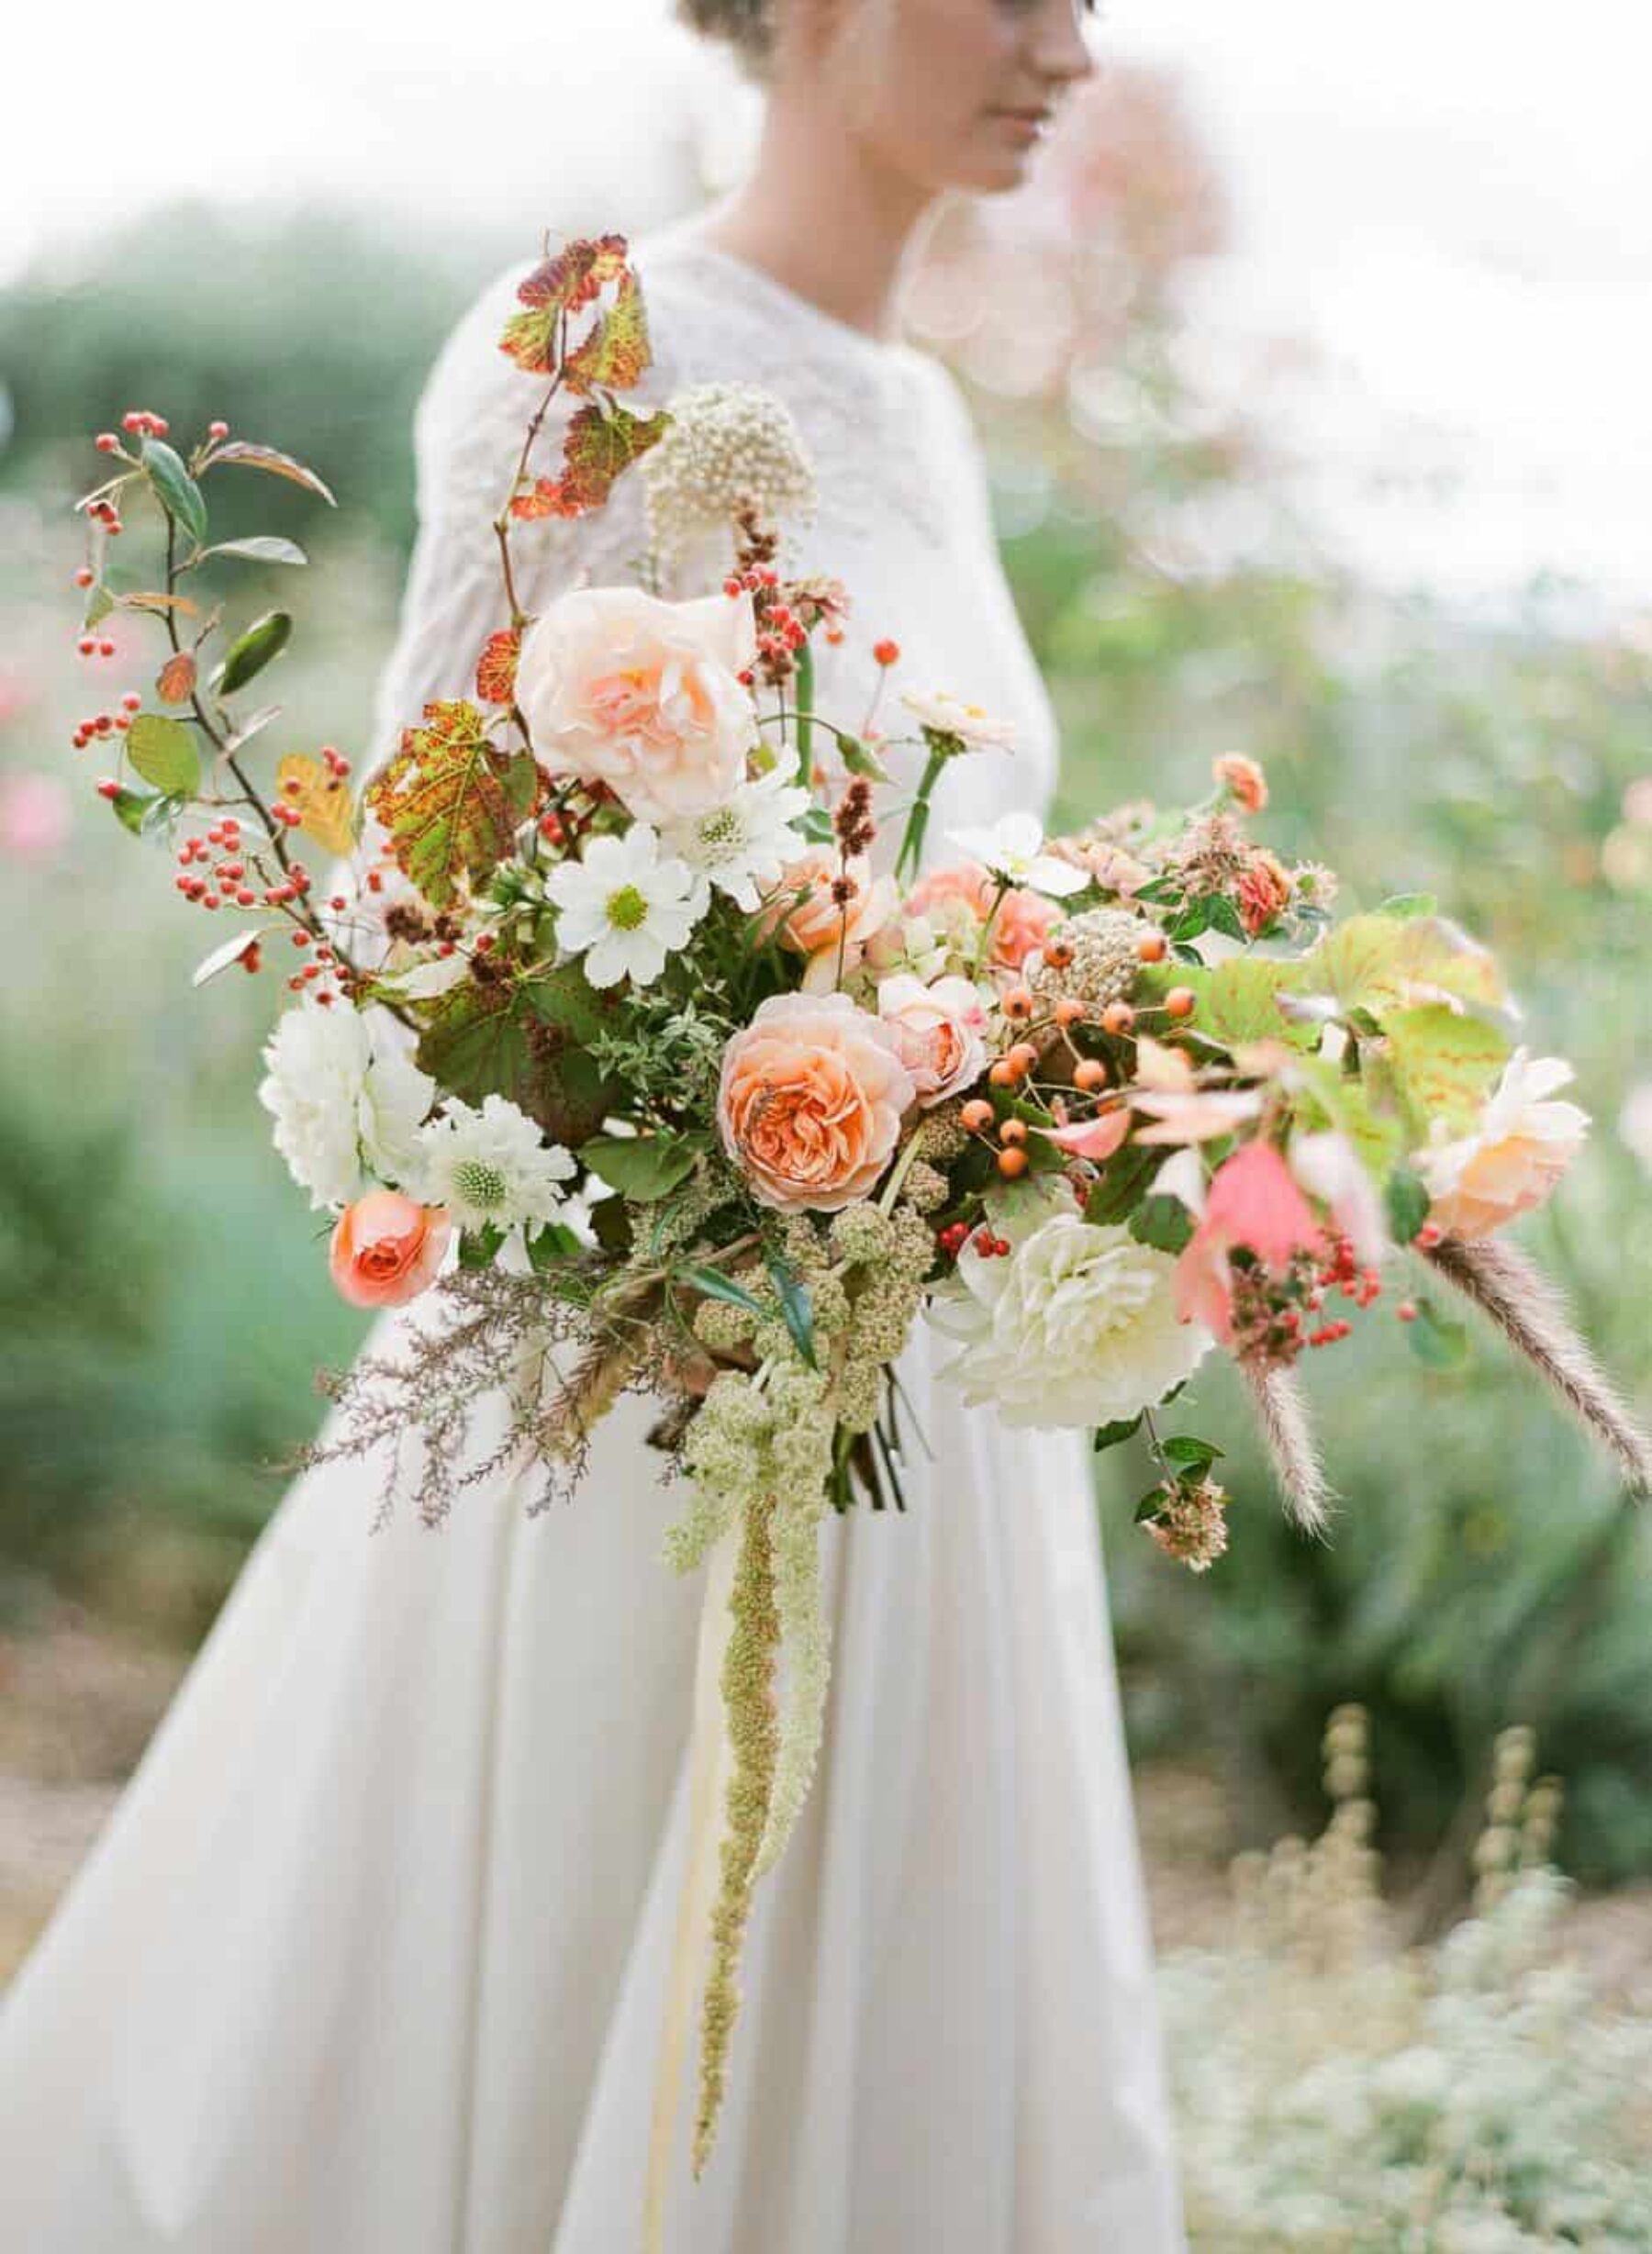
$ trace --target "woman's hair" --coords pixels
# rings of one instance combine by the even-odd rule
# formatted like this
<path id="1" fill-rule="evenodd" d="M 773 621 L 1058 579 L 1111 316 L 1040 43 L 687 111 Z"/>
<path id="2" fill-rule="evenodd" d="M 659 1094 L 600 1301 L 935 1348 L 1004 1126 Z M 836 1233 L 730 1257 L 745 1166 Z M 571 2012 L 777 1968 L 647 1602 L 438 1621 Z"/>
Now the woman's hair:
<path id="1" fill-rule="evenodd" d="M 678 16 L 694 30 L 730 45 L 748 70 L 761 75 L 771 59 L 773 43 L 772 0 L 677 0 Z"/>

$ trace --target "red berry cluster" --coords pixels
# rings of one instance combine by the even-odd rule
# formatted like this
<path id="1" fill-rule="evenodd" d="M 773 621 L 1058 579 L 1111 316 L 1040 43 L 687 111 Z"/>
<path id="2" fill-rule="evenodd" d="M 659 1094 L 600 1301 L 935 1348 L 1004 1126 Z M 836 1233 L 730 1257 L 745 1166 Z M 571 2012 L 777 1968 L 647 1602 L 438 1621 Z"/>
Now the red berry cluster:
<path id="1" fill-rule="evenodd" d="M 983 1224 L 975 1227 L 962 1221 L 954 1221 L 937 1233 L 935 1240 L 940 1252 L 954 1260 L 972 1238 L 976 1251 L 983 1257 L 1008 1257 L 1012 1250 L 1010 1242 L 996 1234 L 989 1226 Z"/>
<path id="2" fill-rule="evenodd" d="M 1262 1364 L 1291 1364 L 1304 1348 L 1334 1345 L 1351 1333 L 1352 1324 L 1343 1317 L 1326 1316 L 1309 1330 L 1306 1318 L 1322 1316 L 1328 1293 L 1334 1289 L 1364 1310 L 1380 1296 L 1383 1287 L 1379 1269 L 1361 1264 L 1351 1242 L 1344 1233 L 1326 1232 L 1327 1251 L 1322 1257 L 1305 1250 L 1298 1253 L 1283 1271 L 1274 1271 L 1242 1249 L 1233 1263 L 1232 1344 L 1236 1355 Z"/>
<path id="3" fill-rule="evenodd" d="M 87 506 L 87 517 L 101 523 L 110 537 L 117 537 L 123 529 L 117 511 L 113 502 L 105 497 L 91 501 Z"/>
<path id="4" fill-rule="evenodd" d="M 79 654 L 84 657 L 98 656 L 110 659 L 116 653 L 117 643 L 111 639 L 83 634 L 77 641 L 77 648 Z"/>
<path id="5" fill-rule="evenodd" d="M 165 418 L 145 409 L 132 409 L 122 415 L 121 428 L 129 433 L 163 438 L 168 434 L 169 425 Z"/>
<path id="6" fill-rule="evenodd" d="M 129 729 L 131 717 L 141 707 L 141 697 L 137 692 L 128 691 L 120 698 L 121 709 L 118 713 L 101 712 L 79 723 L 72 740 L 74 750 L 82 750 L 95 737 L 126 733 Z"/>

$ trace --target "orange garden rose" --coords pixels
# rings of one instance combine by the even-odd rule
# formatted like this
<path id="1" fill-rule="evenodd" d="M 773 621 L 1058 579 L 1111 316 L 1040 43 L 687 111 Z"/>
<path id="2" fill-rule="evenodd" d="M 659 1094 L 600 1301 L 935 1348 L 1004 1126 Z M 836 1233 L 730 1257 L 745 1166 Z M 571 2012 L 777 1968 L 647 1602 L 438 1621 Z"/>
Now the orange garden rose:
<path id="1" fill-rule="evenodd" d="M 1030 954 L 1041 946 L 1062 915 L 1055 903 L 1028 889 L 1010 889 L 1000 903 L 994 924 L 989 959 L 993 968 L 1019 971 Z M 906 898 L 906 913 L 919 917 L 946 902 L 960 901 L 967 905 L 977 920 L 984 919 L 991 906 L 997 887 L 989 873 L 979 863 L 965 862 L 940 868 L 921 877 Z"/>
<path id="2" fill-rule="evenodd" d="M 771 997 L 724 1049 L 717 1116 L 724 1149 L 744 1173 L 757 1202 L 777 1210 L 837 1211 L 871 1192 L 895 1153 L 902 1115 L 915 1101 L 917 1089 L 890 1031 L 840 993 L 820 996 L 797 994 Z"/>
<path id="3" fill-rule="evenodd" d="M 836 848 L 823 846 L 809 851 L 787 865 L 771 896 L 759 929 L 765 937 L 777 932 L 783 945 L 811 958 L 805 987 L 834 984 L 840 952 L 845 970 L 858 965 L 869 940 L 887 923 L 897 906 L 898 893 L 890 877 L 874 878 L 864 856 L 852 856 L 844 865 Z M 854 887 L 850 898 L 841 900 L 838 895 L 844 886 Z"/>
<path id="4" fill-rule="evenodd" d="M 329 1248 L 329 1270 L 338 1291 L 351 1304 L 371 1308 L 398 1307 L 423 1292 L 435 1279 L 452 1232 L 452 1222 L 444 1208 L 421 1205 L 398 1192 L 377 1188 L 347 1207 L 334 1229 Z"/>

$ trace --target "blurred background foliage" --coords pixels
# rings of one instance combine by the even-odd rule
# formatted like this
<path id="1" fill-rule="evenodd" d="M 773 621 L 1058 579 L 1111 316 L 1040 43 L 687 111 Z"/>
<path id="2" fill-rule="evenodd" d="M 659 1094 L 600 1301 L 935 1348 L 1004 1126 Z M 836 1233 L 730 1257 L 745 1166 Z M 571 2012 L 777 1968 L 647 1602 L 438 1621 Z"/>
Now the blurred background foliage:
<path id="1" fill-rule="evenodd" d="M 206 928 L 175 899 L 160 854 L 135 850 L 91 791 L 98 757 L 66 748 L 76 720 L 153 667 L 162 637 L 118 619 L 119 663 L 91 666 L 75 657 L 76 494 L 95 480 L 90 433 L 143 404 L 191 436 L 214 415 L 314 464 L 340 497 L 337 515 L 290 485 L 215 479 L 222 535 L 278 530 L 311 552 L 305 584 L 238 582 L 236 617 L 290 599 L 300 618 L 266 749 L 364 746 L 375 670 L 388 648 L 413 519 L 409 414 L 440 336 L 482 278 L 524 246 L 515 233 L 395 236 L 344 211 L 307 210 L 254 226 L 193 205 L 145 218 L 64 290 L 43 270 L 0 298 L 0 373 L 8 410 L 0 480 L 0 932 L 12 970 L 0 997 L 0 1624 L 24 1626 L 64 1596 L 157 1639 L 197 1640 L 282 1488 L 281 1459 L 319 1418 L 310 1372 L 348 1357 L 363 1326 L 330 1292 L 318 1236 L 270 1147 L 254 1095 L 273 986 L 233 974 L 189 993 Z M 1632 626 L 1563 634 L 1540 583 L 1522 614 L 1490 624 L 1365 586 L 1313 549 L 1256 431 L 1212 418 L 1178 372 L 1177 275 L 1222 241 L 1222 195 L 1170 85 L 1121 68 L 1086 94 L 1032 198 L 944 216 L 911 293 L 914 331 L 969 380 L 993 469 L 1010 578 L 1065 724 L 1064 810 L 1200 794 L 1214 754 L 1245 752 L 1270 775 L 1269 842 L 1338 869 L 1350 907 L 1423 890 L 1505 955 L 1536 1052 L 1569 1054 L 1596 1131 L 1557 1202 L 1520 1233 L 1572 1290 L 1591 1336 L 1644 1406 L 1652 1395 L 1652 1096 L 1647 912 L 1652 901 L 1652 638 Z M 1129 1530 L 1146 1465 L 1108 1457 L 1100 1499 L 1135 1750 L 1214 1763 L 1242 1844 L 1312 1819 L 1324 1712 L 1353 1698 L 1371 1711 L 1387 1844 L 1443 1910 L 1467 1869 L 1461 1822 L 1500 1725 L 1530 1721 L 1569 1790 L 1562 1861 L 1596 1880 L 1652 1871 L 1652 1516 L 1633 1517 L 1594 1456 L 1490 1339 L 1457 1371 L 1425 1369 L 1391 1316 L 1399 1282 L 1308 1375 L 1344 1505 L 1331 1543 L 1309 1545 L 1283 1527 L 1227 1372 L 1201 1375 L 1185 1402 L 1202 1431 L 1233 1435 L 1233 1546 L 1217 1572 L 1191 1582 Z"/>

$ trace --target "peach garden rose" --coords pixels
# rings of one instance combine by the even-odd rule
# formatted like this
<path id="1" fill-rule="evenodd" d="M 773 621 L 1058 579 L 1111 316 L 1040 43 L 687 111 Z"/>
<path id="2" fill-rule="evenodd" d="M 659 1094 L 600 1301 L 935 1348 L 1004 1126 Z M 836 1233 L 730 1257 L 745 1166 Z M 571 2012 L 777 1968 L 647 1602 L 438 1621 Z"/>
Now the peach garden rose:
<path id="1" fill-rule="evenodd" d="M 968 979 L 955 976 L 943 976 L 928 985 L 915 975 L 902 973 L 884 979 L 877 988 L 878 1017 L 893 1032 L 902 1059 L 912 1075 L 921 1102 L 927 1109 L 966 1087 L 985 1071 L 987 1011 L 979 992 Z"/>
<path id="2" fill-rule="evenodd" d="M 811 959 L 803 984 L 811 990 L 835 984 L 840 959 L 845 971 L 859 965 L 868 942 L 892 919 L 898 901 L 898 890 L 889 876 L 874 877 L 865 856 L 851 856 L 845 865 L 835 847 L 819 846 L 788 864 L 769 898 L 760 930 L 765 935 L 776 932 L 783 945 Z"/>
<path id="3" fill-rule="evenodd" d="M 1013 887 L 1004 894 L 994 921 L 989 963 L 999 970 L 1019 970 L 1033 951 L 1042 945 L 1061 917 L 1056 906 L 1034 891 Z M 990 908 L 998 888 L 987 869 L 977 862 L 964 862 L 942 867 L 922 876 L 906 898 L 905 909 L 909 915 L 921 916 L 954 901 L 966 904 L 979 923 Z"/>
<path id="4" fill-rule="evenodd" d="M 916 1100 L 916 1083 L 902 1060 L 892 1032 L 840 993 L 820 996 L 791 994 L 771 997 L 725 1048 L 719 1088 L 718 1121 L 724 1149 L 745 1175 L 755 1200 L 772 1209 L 835 1211 L 870 1193 L 896 1151 L 902 1115 Z"/>
<path id="5" fill-rule="evenodd" d="M 1465 1239 L 1481 1238 L 1546 1200 L 1585 1141 L 1591 1123 L 1588 1113 L 1572 1101 L 1553 1099 L 1557 1089 L 1574 1079 L 1572 1066 L 1559 1058 L 1533 1059 L 1524 1045 L 1509 1059 L 1473 1133 L 1451 1139 L 1438 1121 L 1434 1139 L 1412 1161 L 1432 1195 L 1431 1219 L 1448 1233 Z"/>
<path id="6" fill-rule="evenodd" d="M 399 1307 L 424 1291 L 435 1279 L 452 1232 L 451 1218 L 443 1208 L 424 1206 L 396 1191 L 375 1188 L 347 1207 L 334 1228 L 329 1248 L 329 1271 L 339 1293 L 352 1305 L 370 1308 Z"/>
<path id="7" fill-rule="evenodd" d="M 756 646 L 752 597 L 721 594 L 686 602 L 668 602 L 632 587 L 575 589 L 553 601 L 524 635 L 516 675 L 516 696 L 540 756 L 551 769 L 609 787 L 633 818 L 657 824 L 692 820 L 725 800 L 744 777 L 747 754 L 756 738 L 752 697 L 737 675 L 753 663 Z"/>

